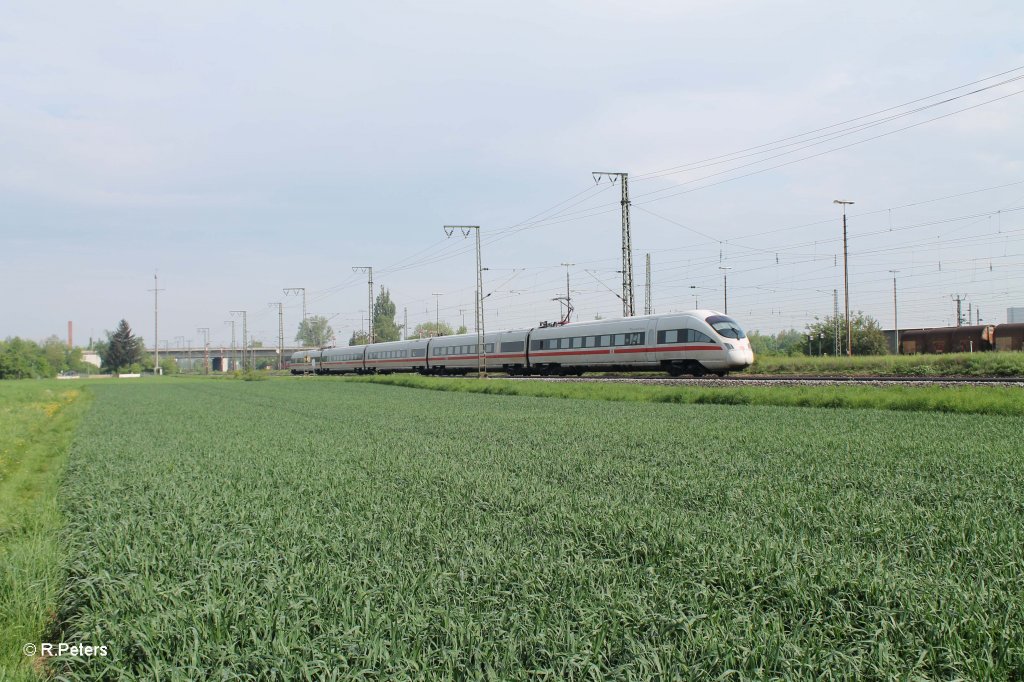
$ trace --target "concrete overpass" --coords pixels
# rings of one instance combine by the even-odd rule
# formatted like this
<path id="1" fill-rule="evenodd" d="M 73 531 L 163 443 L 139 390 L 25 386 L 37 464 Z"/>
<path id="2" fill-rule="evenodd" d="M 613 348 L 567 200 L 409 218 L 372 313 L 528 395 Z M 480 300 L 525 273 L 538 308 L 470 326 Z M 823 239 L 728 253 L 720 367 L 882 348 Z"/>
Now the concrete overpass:
<path id="1" fill-rule="evenodd" d="M 181 371 L 204 372 L 204 350 L 202 346 L 190 348 L 160 348 L 159 353 L 161 361 L 166 357 L 173 358 Z M 242 369 L 242 349 L 210 345 L 209 350 L 210 372 L 224 372 Z M 278 347 L 246 348 L 246 366 L 262 367 L 265 363 L 274 368 L 278 368 Z M 306 348 L 299 346 L 285 346 L 284 351 L 285 361 L 294 353 Z M 145 351 L 151 358 L 156 350 L 149 348 Z"/>

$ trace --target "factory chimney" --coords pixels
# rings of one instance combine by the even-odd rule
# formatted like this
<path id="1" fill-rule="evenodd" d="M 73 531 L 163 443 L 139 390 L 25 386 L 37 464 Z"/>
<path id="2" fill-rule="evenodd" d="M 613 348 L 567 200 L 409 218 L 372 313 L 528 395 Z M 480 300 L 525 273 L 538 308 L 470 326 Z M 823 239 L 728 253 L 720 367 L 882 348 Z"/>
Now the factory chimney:
<path id="1" fill-rule="evenodd" d="M 73 348 L 73 344 L 72 321 L 68 320 L 67 344 L 69 350 Z"/>

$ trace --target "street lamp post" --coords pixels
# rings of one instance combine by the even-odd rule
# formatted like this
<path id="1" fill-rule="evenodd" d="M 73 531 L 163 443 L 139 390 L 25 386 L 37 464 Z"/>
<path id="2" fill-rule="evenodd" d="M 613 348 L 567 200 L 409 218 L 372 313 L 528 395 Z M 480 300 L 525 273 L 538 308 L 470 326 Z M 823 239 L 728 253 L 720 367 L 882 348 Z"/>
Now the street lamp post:
<path id="1" fill-rule="evenodd" d="M 845 303 L 845 310 L 847 333 L 847 353 L 848 357 L 852 356 L 852 323 L 850 318 L 849 301 L 848 276 L 848 260 L 846 206 L 852 205 L 856 202 L 845 200 L 837 200 L 833 202 L 843 206 L 843 239 L 844 261 L 844 281 Z"/>

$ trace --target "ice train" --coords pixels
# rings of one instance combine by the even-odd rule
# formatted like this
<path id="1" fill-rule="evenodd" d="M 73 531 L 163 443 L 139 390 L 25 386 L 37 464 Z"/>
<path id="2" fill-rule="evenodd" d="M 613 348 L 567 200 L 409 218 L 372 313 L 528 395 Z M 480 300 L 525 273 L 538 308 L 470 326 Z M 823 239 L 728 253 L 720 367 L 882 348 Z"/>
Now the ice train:
<path id="1" fill-rule="evenodd" d="M 671 376 L 712 374 L 720 376 L 748 367 L 753 361 L 753 351 L 743 329 L 734 319 L 713 310 L 694 310 L 686 312 L 589 321 L 485 333 L 481 354 L 476 333 L 300 351 L 292 355 L 286 367 L 294 374 L 314 373 L 321 374 L 414 372 L 441 375 L 466 374 L 477 371 L 481 358 L 487 372 L 504 372 L 510 375 L 576 375 L 597 371 L 667 371 Z"/>

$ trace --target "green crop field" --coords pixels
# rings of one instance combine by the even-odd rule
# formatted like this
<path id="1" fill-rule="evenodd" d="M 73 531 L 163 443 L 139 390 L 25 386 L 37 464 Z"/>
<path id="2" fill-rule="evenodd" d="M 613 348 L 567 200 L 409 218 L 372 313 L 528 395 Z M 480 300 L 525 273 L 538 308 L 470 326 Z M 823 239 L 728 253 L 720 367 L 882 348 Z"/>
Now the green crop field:
<path id="1" fill-rule="evenodd" d="M 64 679 L 654 679 L 1021 679 L 1024 674 L 1024 468 L 1020 417 L 758 406 L 665 404 L 479 395 L 348 382 L 286 379 L 261 382 L 174 380 L 90 385 L 94 399 L 78 430 L 62 485 L 68 575 L 49 640 L 109 646 L 108 657 L 50 659 L 41 667 Z"/>
<path id="2" fill-rule="evenodd" d="M 818 357 L 798 355 L 788 356 L 757 355 L 747 374 L 778 374 L 916 376 L 980 376 L 1019 377 L 1024 376 L 1024 352 L 994 352 L 900 355 Z"/>

